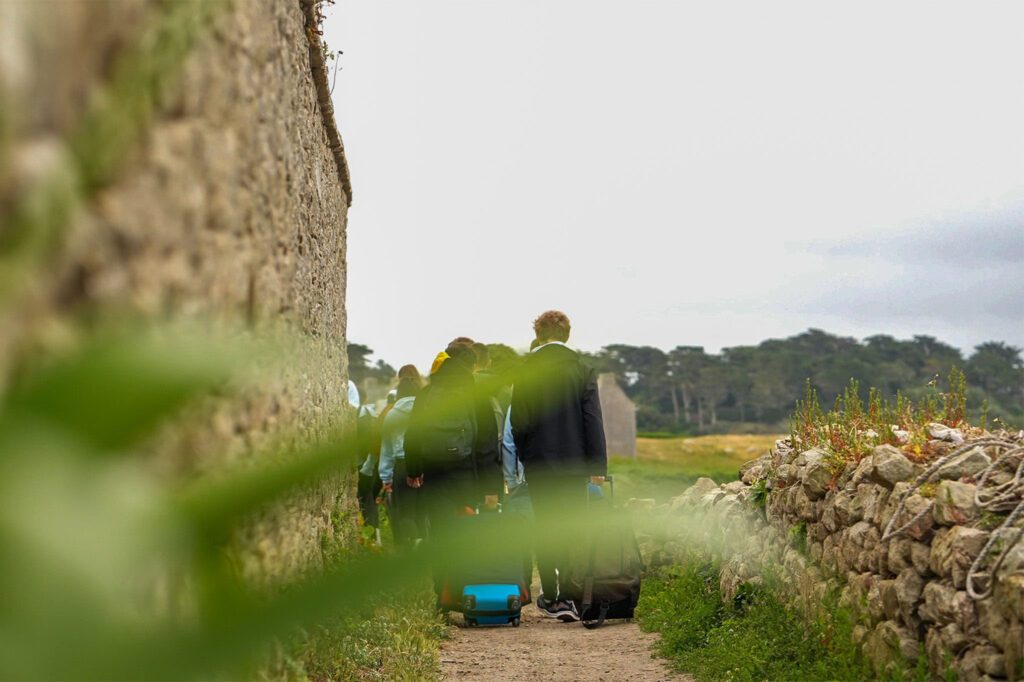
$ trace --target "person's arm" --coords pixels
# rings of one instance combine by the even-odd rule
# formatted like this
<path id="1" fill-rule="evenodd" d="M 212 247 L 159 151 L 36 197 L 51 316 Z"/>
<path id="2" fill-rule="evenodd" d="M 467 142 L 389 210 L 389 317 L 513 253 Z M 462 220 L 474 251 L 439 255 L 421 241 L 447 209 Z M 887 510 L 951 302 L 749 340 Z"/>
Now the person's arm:
<path id="1" fill-rule="evenodd" d="M 388 423 L 388 417 L 391 415 L 386 415 L 381 426 L 381 444 L 379 464 L 379 475 L 383 485 L 386 490 L 390 490 L 393 483 L 394 464 L 395 454 L 394 450 L 393 425 Z"/>
<path id="2" fill-rule="evenodd" d="M 510 405 L 511 414 L 509 415 L 512 433 L 512 437 L 518 453 L 523 453 L 523 444 L 529 429 L 529 407 L 525 398 L 528 392 L 528 386 L 525 382 L 517 383 L 513 390 Z"/>
<path id="3" fill-rule="evenodd" d="M 497 495 L 501 488 L 501 460 L 496 421 L 491 403 L 488 397 L 480 396 L 476 401 L 476 411 L 477 433 L 475 453 L 478 473 L 483 495 Z"/>
<path id="4" fill-rule="evenodd" d="M 582 405 L 585 445 L 585 455 L 589 476 L 594 477 L 603 477 L 607 475 L 607 450 L 596 373 L 588 369 L 582 397 Z"/>
<path id="5" fill-rule="evenodd" d="M 404 449 L 407 478 L 414 479 L 420 478 L 423 473 L 423 467 L 421 429 L 422 415 L 429 387 L 423 390 L 419 398 L 415 401 L 408 419 L 408 424 L 404 438 Z"/>

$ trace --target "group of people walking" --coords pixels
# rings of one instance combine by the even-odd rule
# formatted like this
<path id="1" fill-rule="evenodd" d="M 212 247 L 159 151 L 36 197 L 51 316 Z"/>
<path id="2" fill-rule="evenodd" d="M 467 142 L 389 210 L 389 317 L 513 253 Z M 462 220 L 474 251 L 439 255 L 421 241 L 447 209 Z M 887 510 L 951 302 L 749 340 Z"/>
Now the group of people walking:
<path id="1" fill-rule="evenodd" d="M 488 347 L 463 336 L 455 339 L 437 357 L 425 382 L 412 364 L 400 368 L 397 383 L 380 415 L 369 406 L 360 407 L 360 449 L 366 456 L 360 471 L 359 498 L 365 523 L 377 526 L 377 504 L 383 499 L 386 503 L 397 543 L 414 546 L 420 540 L 439 541 L 456 535 L 460 517 L 499 507 L 532 519 L 531 546 L 522 548 L 525 585 L 529 586 L 535 557 L 542 591 L 535 601 L 544 614 L 567 621 L 580 619 L 574 604 L 565 598 L 565 585 L 559 586 L 559 575 L 566 576 L 572 539 L 564 534 L 567 520 L 585 517 L 588 487 L 598 493 L 607 471 L 607 457 L 596 373 L 567 344 L 571 329 L 569 317 L 559 311 L 547 311 L 533 322 L 534 337 L 529 354 L 511 377 L 491 371 Z M 435 573 L 435 584 L 443 580 Z"/>

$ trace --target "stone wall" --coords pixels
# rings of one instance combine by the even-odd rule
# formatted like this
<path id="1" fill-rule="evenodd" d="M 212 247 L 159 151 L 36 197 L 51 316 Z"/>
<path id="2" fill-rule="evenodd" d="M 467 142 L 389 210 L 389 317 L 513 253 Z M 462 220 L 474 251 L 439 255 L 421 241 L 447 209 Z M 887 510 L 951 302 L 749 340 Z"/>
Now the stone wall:
<path id="1" fill-rule="evenodd" d="M 161 463 L 177 476 L 191 476 L 229 461 L 255 457 L 273 437 L 311 443 L 346 419 L 346 225 L 350 186 L 333 114 L 320 104 L 328 100 L 319 39 L 309 25 L 313 3 L 298 0 L 204 1 L 96 0 L 64 3 L 0 2 L 0 214 L 7 217 L 53 177 L 69 177 L 66 219 L 32 224 L 53 229 L 53 236 L 35 250 L 15 245 L 3 254 L 20 268 L 0 307 L 0 388 L 19 357 L 50 353 L 114 316 L 157 321 L 183 317 L 231 325 L 294 341 L 283 369 L 238 399 L 213 401 L 204 422 L 164 442 Z M 249 529 L 242 564 L 247 574 L 288 574 L 319 560 L 324 540 L 352 534 L 347 487 L 334 480 L 285 505 Z M 119 78 L 141 63 L 162 80 L 152 100 L 117 108 L 150 85 L 151 78 L 117 91 Z M 83 130 L 108 133 L 111 144 L 82 159 Z M 101 183 L 87 169 L 106 149 L 118 151 Z M 151 49 L 167 33 L 173 37 L 161 51 Z M 95 115 L 111 119 L 89 127 Z"/>
<path id="2" fill-rule="evenodd" d="M 825 606 L 827 594 L 841 592 L 840 605 L 849 609 L 856 619 L 853 635 L 878 672 L 892 665 L 911 667 L 924 655 L 932 675 L 940 680 L 951 670 L 962 680 L 1024 679 L 1024 541 L 1007 552 L 989 597 L 975 600 L 967 590 L 968 572 L 994 533 L 998 535 L 980 569 L 990 568 L 998 554 L 1012 542 L 1024 519 L 1014 520 L 1006 504 L 981 512 L 974 502 L 979 478 L 989 469 L 982 498 L 999 485 L 1010 483 L 1019 460 L 1012 456 L 991 468 L 992 461 L 1013 448 L 981 440 L 954 449 L 954 443 L 935 438 L 928 447 L 949 457 L 930 466 L 913 462 L 894 446 L 881 445 L 858 463 L 850 463 L 837 474 L 825 454 L 817 450 L 797 451 L 788 440 L 778 441 L 770 453 L 742 468 L 742 479 L 721 486 L 704 478 L 674 500 L 668 513 L 676 522 L 675 535 L 655 561 L 671 561 L 672 550 L 697 545 L 709 548 L 724 560 L 720 586 L 729 600 L 743 582 L 761 582 L 768 573 L 778 576 L 795 605 L 811 616 Z M 990 586 L 983 569 L 971 586 L 982 593 Z M 1024 439 L 1021 434 L 1002 434 L 1002 441 L 1019 447 Z M 1021 503 L 1021 490 L 1011 487 L 1010 506 Z M 960 433 L 936 429 L 943 437 L 962 440 Z"/>

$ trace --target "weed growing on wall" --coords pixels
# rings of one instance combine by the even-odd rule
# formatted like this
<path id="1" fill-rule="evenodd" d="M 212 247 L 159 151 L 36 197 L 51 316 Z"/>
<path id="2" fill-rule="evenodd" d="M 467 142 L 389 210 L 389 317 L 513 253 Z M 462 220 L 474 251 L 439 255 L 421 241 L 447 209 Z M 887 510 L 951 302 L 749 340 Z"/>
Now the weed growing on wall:
<path id="1" fill-rule="evenodd" d="M 930 383 L 926 394 L 915 403 L 899 392 L 891 402 L 876 388 L 869 388 L 867 404 L 862 401 L 859 383 L 853 379 L 828 412 L 821 408 L 816 389 L 807 381 L 804 399 L 798 401 L 790 419 L 790 441 L 801 449 L 817 448 L 824 452 L 833 470 L 838 472 L 849 462 L 858 461 L 878 445 L 889 444 L 901 448 L 911 459 L 924 460 L 935 454 L 929 451 L 929 425 L 937 423 L 951 428 L 970 429 L 967 419 L 967 389 L 965 374 L 955 365 L 948 374 L 946 391 L 939 391 L 937 378 Z"/>

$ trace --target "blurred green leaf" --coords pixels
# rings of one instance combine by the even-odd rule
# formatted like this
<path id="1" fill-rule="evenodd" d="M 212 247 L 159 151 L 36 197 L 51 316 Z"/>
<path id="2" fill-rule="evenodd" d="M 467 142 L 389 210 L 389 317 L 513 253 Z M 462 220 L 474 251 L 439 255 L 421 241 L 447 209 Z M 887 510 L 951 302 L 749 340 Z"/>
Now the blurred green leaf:
<path id="1" fill-rule="evenodd" d="M 175 514 L 187 522 L 204 537 L 213 542 L 223 542 L 237 522 L 245 516 L 256 512 L 289 493 L 326 475 L 337 474 L 352 470 L 355 458 L 354 450 L 346 445 L 352 440 L 339 433 L 309 448 L 270 452 L 264 461 L 243 464 L 226 471 L 200 479 L 190 484 L 175 497 Z"/>
<path id="2" fill-rule="evenodd" d="M 208 391 L 228 379 L 230 364 L 216 346 L 199 341 L 175 343 L 159 342 L 150 335 L 136 334 L 92 339 L 81 351 L 36 372 L 21 385 L 14 388 L 7 401 L 6 411 L 45 421 L 81 439 L 97 452 L 108 453 L 115 452 L 138 442 L 192 399 Z"/>

